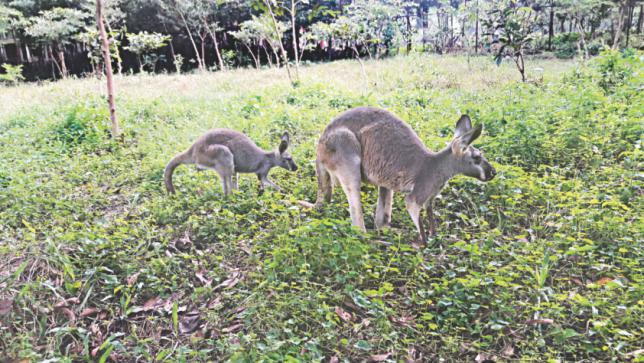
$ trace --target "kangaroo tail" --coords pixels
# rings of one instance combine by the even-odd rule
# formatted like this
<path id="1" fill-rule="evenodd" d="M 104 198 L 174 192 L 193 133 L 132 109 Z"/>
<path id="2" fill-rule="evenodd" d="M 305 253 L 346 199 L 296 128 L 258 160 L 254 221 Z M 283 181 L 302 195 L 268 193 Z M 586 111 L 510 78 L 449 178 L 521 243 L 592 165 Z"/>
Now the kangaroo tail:
<path id="1" fill-rule="evenodd" d="M 164 181 L 167 192 L 171 194 L 175 194 L 175 190 L 173 185 L 172 180 L 173 173 L 176 167 L 180 165 L 190 161 L 191 157 L 189 150 L 177 154 L 173 159 L 172 158 L 166 166 L 164 170 Z"/>

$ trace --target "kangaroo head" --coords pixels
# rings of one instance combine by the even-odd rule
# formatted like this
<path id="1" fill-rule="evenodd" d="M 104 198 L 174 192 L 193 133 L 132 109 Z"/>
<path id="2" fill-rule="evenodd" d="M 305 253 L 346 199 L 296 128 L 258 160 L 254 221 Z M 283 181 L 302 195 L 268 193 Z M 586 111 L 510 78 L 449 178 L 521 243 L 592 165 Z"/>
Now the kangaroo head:
<path id="1" fill-rule="evenodd" d="M 278 149 L 275 153 L 275 165 L 283 168 L 290 171 L 296 171 L 298 168 L 293 159 L 291 155 L 287 151 L 289 144 L 289 136 L 288 132 L 284 132 L 281 138 L 280 144 Z"/>
<path id="2" fill-rule="evenodd" d="M 459 172 L 467 176 L 476 178 L 482 181 L 490 181 L 495 177 L 496 171 L 494 168 L 482 154 L 481 151 L 470 145 L 481 135 L 482 129 L 482 124 L 473 128 L 469 116 L 464 115 L 457 121 L 454 138 L 451 142 L 450 146 L 453 154 L 456 158 Z"/>

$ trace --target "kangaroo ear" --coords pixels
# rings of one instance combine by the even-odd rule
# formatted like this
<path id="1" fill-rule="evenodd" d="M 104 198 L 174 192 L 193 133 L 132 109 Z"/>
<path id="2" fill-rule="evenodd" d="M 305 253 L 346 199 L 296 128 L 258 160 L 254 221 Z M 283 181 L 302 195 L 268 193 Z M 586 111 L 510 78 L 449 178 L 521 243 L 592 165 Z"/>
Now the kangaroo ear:
<path id="1" fill-rule="evenodd" d="M 458 121 L 457 121 L 455 129 L 454 138 L 458 138 L 460 137 L 472 129 L 472 125 L 470 117 L 467 115 L 462 115 Z"/>
<path id="2" fill-rule="evenodd" d="M 457 137 L 452 141 L 451 146 L 452 150 L 454 154 L 459 155 L 463 154 L 471 143 L 475 140 L 481 135 L 483 126 L 478 124 L 476 127 Z"/>
<path id="3" fill-rule="evenodd" d="M 289 145 L 289 140 L 290 140 L 288 132 L 284 132 L 284 133 L 281 138 L 281 141 L 279 147 L 279 151 L 280 153 L 284 153 L 288 147 Z"/>
<path id="4" fill-rule="evenodd" d="M 480 124 L 473 129 L 469 131 L 465 134 L 460 137 L 463 143 L 467 145 L 469 145 L 478 138 L 479 138 L 482 132 L 483 126 Z"/>

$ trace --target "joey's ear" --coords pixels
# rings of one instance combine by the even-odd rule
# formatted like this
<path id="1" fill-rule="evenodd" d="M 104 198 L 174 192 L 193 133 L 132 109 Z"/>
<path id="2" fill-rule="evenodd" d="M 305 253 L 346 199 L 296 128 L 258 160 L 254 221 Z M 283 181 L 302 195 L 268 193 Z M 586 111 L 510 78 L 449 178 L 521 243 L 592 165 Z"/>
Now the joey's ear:
<path id="1" fill-rule="evenodd" d="M 462 115 L 458 121 L 457 121 L 455 129 L 454 138 L 457 138 L 463 135 L 472 129 L 472 125 L 470 117 L 467 115 Z"/>
<path id="2" fill-rule="evenodd" d="M 284 132 L 284 133 L 281 138 L 281 141 L 279 147 L 279 151 L 280 153 L 284 153 L 288 147 L 289 145 L 289 140 L 290 140 L 288 132 Z"/>
<path id="3" fill-rule="evenodd" d="M 458 137 L 454 138 L 451 144 L 451 147 L 454 154 L 459 155 L 465 152 L 469 145 L 481 135 L 482 131 L 482 125 L 478 125 L 464 134 L 463 134 Z"/>

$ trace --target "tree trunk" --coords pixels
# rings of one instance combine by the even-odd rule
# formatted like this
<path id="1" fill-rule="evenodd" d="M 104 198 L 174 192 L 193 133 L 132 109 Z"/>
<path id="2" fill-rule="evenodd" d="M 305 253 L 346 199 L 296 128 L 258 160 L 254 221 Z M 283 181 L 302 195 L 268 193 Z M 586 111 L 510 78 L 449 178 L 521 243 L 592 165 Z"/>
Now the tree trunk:
<path id="1" fill-rule="evenodd" d="M 68 72 L 65 60 L 65 53 L 64 55 L 65 48 L 60 45 L 57 46 L 58 50 L 58 56 L 60 64 L 60 69 L 62 78 L 67 78 L 68 74 Z"/>
<path id="2" fill-rule="evenodd" d="M 273 25 L 273 29 L 277 38 L 279 42 L 279 46 L 286 68 L 288 77 L 291 84 L 295 84 L 295 82 L 300 80 L 294 80 L 291 74 L 290 67 L 287 55 L 284 47 L 282 43 L 282 37 L 280 33 L 279 35 L 277 22 L 275 16 L 275 15 L 272 9 L 271 0 L 263 0 L 268 9 L 269 14 L 270 14 Z"/>
<path id="3" fill-rule="evenodd" d="M 205 70 L 203 64 L 203 62 L 199 54 L 199 51 L 196 44 L 189 26 L 183 13 L 175 4 L 175 10 L 180 16 L 187 32 L 194 51 L 197 59 L 198 66 L 200 71 L 204 71 Z"/>
<path id="4" fill-rule="evenodd" d="M 296 25 L 296 0 L 291 0 L 291 8 L 290 12 L 291 20 L 292 40 L 292 44 L 294 52 L 295 66 L 295 72 L 296 80 L 299 81 L 299 60 L 297 36 Z"/>
<path id="5" fill-rule="evenodd" d="M 16 36 L 15 31 L 12 31 L 12 33 L 16 49 L 16 54 L 18 58 L 18 62 L 21 63 L 25 62 L 24 61 L 22 51 L 22 49 L 19 37 Z"/>
<path id="6" fill-rule="evenodd" d="M 261 47 L 264 51 L 268 61 L 269 65 L 270 68 L 274 68 L 273 67 L 272 57 L 268 51 L 267 47 L 263 46 Z"/>
<path id="7" fill-rule="evenodd" d="M 565 24 L 566 16 L 564 16 L 560 18 L 560 33 L 564 33 L 565 31 Z"/>
<path id="8" fill-rule="evenodd" d="M 626 47 L 630 46 L 629 45 L 630 35 L 630 31 L 632 24 L 634 13 L 634 6 L 630 6 L 626 24 Z"/>
<path id="9" fill-rule="evenodd" d="M 552 49 L 552 41 L 554 33 L 554 1 L 551 1 L 550 6 L 549 24 L 548 31 L 548 50 L 551 51 Z"/>
<path id="10" fill-rule="evenodd" d="M 475 54 L 478 54 L 479 42 L 479 4 L 478 0 L 477 0 L 476 7 L 476 15 L 475 34 Z"/>
<path id="11" fill-rule="evenodd" d="M 217 59 L 220 70 L 225 70 L 225 68 L 221 54 L 219 47 L 218 40 L 217 40 L 215 31 L 213 31 L 204 19 L 204 25 L 208 31 L 214 44 Z"/>
<path id="12" fill-rule="evenodd" d="M 406 10 L 406 16 L 407 32 L 406 37 L 407 42 L 406 47 L 408 56 L 411 53 L 412 49 L 412 29 L 410 16 L 409 11 Z"/>
<path id="13" fill-rule="evenodd" d="M 522 81 L 522 82 L 526 82 L 525 70 L 525 66 L 522 52 L 520 52 L 518 56 L 515 60 L 517 67 L 521 75 Z"/>
<path id="14" fill-rule="evenodd" d="M 205 34 L 199 33 L 200 41 L 201 55 L 202 67 L 204 70 L 208 68 L 206 66 L 205 47 L 205 41 L 207 38 L 207 33 Z"/>
<path id="15" fill-rule="evenodd" d="M 636 32 L 638 33 L 636 34 L 640 34 L 642 30 L 642 27 L 644 19 L 644 5 L 640 5 L 640 9 L 638 19 Z"/>
<path id="16" fill-rule="evenodd" d="M 368 87 L 368 80 L 364 64 L 362 60 L 355 44 L 354 45 L 353 43 L 351 48 L 354 52 L 355 56 L 359 63 L 361 67 L 362 74 L 364 78 L 365 83 L 365 87 Z"/>
<path id="17" fill-rule="evenodd" d="M 27 62 L 30 63 L 32 62 L 32 59 L 31 52 L 30 52 L 28 44 L 25 44 L 25 51 L 27 59 Z"/>
<path id="18" fill-rule="evenodd" d="M 613 46 L 612 44 L 613 49 L 618 49 L 619 47 L 620 39 L 624 23 L 624 19 L 627 6 L 627 0 L 623 0 L 619 2 L 621 3 L 620 4 L 618 16 L 617 23 L 615 27 L 615 32 L 613 42 Z"/>
<path id="19" fill-rule="evenodd" d="M 116 112 L 114 96 L 113 75 L 111 63 L 111 57 L 110 48 L 103 21 L 102 8 L 102 0 L 96 0 L 96 13 L 98 28 L 102 43 L 102 50 L 106 72 L 107 85 L 108 101 L 112 131 L 112 137 L 115 139 L 120 136 L 120 127 L 116 116 Z"/>
<path id="20" fill-rule="evenodd" d="M 258 69 L 260 68 L 260 64 L 257 58 L 250 47 L 247 43 L 243 43 L 243 44 L 247 49 L 249 53 L 253 59 L 253 60 L 255 64 L 256 69 Z"/>

